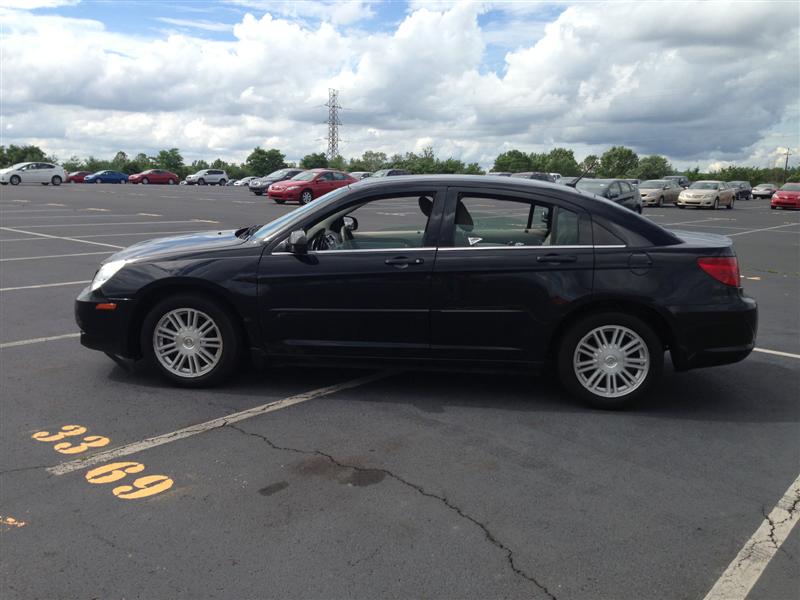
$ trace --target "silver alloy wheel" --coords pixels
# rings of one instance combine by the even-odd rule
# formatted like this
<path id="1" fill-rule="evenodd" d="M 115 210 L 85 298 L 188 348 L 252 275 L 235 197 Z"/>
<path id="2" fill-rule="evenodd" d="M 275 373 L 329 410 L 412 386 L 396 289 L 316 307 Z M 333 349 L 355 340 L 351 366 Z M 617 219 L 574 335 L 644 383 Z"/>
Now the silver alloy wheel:
<path id="1" fill-rule="evenodd" d="M 146 177 L 144 177 L 141 182 L 141 183 L 146 185 L 149 184 L 149 179 Z"/>
<path id="2" fill-rule="evenodd" d="M 650 358 L 646 343 L 634 330 L 618 325 L 604 325 L 591 330 L 579 341 L 573 355 L 573 371 L 582 386 L 595 395 L 607 398 L 617 398 L 630 394 L 644 382 L 650 369 Z"/>
<path id="3" fill-rule="evenodd" d="M 310 191 L 306 190 L 301 195 L 301 202 L 302 204 L 306 204 L 310 203 L 313 199 L 312 193 Z"/>
<path id="4" fill-rule="evenodd" d="M 178 308 L 165 313 L 158 321 L 153 333 L 153 347 L 155 355 L 161 365 L 172 374 L 185 378 L 195 378 L 207 374 L 216 367 L 222 357 L 223 343 L 219 327 L 209 315 L 199 310 L 191 308 Z"/>

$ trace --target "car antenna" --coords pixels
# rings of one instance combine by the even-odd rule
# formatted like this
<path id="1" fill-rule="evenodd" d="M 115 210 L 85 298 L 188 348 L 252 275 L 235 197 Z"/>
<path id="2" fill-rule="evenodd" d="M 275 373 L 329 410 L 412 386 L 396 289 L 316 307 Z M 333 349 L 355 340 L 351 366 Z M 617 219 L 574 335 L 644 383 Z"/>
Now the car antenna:
<path id="1" fill-rule="evenodd" d="M 570 187 L 576 188 L 577 183 L 583 178 L 587 175 L 592 172 L 596 165 L 598 160 L 594 160 L 591 164 L 587 166 L 586 170 L 579 176 L 575 180 L 565 184 Z"/>

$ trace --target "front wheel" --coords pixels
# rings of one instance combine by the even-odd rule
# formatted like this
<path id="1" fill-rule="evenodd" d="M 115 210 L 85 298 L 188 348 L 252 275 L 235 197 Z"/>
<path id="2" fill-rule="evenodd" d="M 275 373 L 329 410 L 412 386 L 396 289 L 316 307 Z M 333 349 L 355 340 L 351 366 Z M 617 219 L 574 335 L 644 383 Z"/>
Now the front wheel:
<path id="1" fill-rule="evenodd" d="M 719 198 L 715 198 L 712 210 L 718 210 L 719 206 Z"/>
<path id="2" fill-rule="evenodd" d="M 14 175 L 10 178 L 10 183 L 15 186 L 20 184 L 21 180 L 20 176 Z"/>
<path id="3" fill-rule="evenodd" d="M 204 179 L 202 178 L 200 178 L 197 182 L 198 185 L 206 185 L 206 183 Z"/>
<path id="4" fill-rule="evenodd" d="M 648 324 L 636 317 L 617 312 L 605 312 L 587 316 L 570 327 L 562 338 L 558 352 L 558 368 L 560 379 L 567 390 L 596 408 L 612 410 L 627 407 L 646 394 L 660 376 L 663 366 L 664 347 L 657 335 Z"/>
<path id="5" fill-rule="evenodd" d="M 238 362 L 242 345 L 242 337 L 236 324 L 229 313 L 211 298 L 195 295 L 175 295 L 160 302 L 146 315 L 141 332 L 141 347 L 144 355 L 166 379 L 178 385 L 188 387 L 202 387 L 214 385 L 221 382 L 231 374 Z"/>
<path id="6" fill-rule="evenodd" d="M 659 198 L 657 203 L 657 207 L 661 208 L 663 205 L 664 200 L 663 196 Z"/>
<path id="7" fill-rule="evenodd" d="M 141 182 L 144 185 L 146 185 L 150 183 L 148 178 L 146 177 L 142 179 Z"/>
<path id="8" fill-rule="evenodd" d="M 728 209 L 733 209 L 734 207 L 735 198 L 731 198 L 729 204 L 725 207 Z"/>
<path id="9" fill-rule="evenodd" d="M 300 197 L 299 202 L 304 205 L 310 203 L 313 199 L 313 195 L 311 191 L 309 190 L 305 190 L 301 193 Z"/>

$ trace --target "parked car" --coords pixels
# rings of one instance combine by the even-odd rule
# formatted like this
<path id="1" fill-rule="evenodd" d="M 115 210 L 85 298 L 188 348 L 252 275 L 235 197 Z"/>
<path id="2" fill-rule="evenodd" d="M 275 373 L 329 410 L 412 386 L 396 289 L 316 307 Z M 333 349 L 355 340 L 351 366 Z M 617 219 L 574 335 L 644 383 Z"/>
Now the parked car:
<path id="1" fill-rule="evenodd" d="M 373 173 L 372 176 L 378 178 L 392 176 L 401 176 L 410 175 L 409 171 L 402 169 L 383 169 Z"/>
<path id="2" fill-rule="evenodd" d="M 605 198 L 623 206 L 637 213 L 641 214 L 643 206 L 642 202 L 642 198 L 638 189 L 626 181 L 619 179 L 604 179 L 582 178 L 577 183 L 577 189 Z"/>
<path id="3" fill-rule="evenodd" d="M 232 186 L 234 186 L 238 180 L 230 179 L 232 180 L 229 180 L 225 183 L 224 184 L 220 183 L 219 185 Z"/>
<path id="4" fill-rule="evenodd" d="M 128 183 L 129 178 L 127 174 L 118 171 L 108 170 L 102 170 L 84 177 L 84 183 L 117 183 L 115 184 Z"/>
<path id="5" fill-rule="evenodd" d="M 176 185 L 180 180 L 177 174 L 163 169 L 152 169 L 128 176 L 128 182 L 134 184 L 159 184 Z"/>
<path id="6" fill-rule="evenodd" d="M 750 182 L 746 181 L 732 181 L 728 184 L 735 189 L 736 197 L 737 200 L 750 200 L 752 197 L 752 188 Z"/>
<path id="7" fill-rule="evenodd" d="M 296 175 L 302 173 L 305 169 L 291 168 L 284 168 L 273 172 L 263 177 L 252 180 L 248 186 L 250 191 L 259 196 L 267 192 L 270 185 L 279 181 L 290 179 Z"/>
<path id="8" fill-rule="evenodd" d="M 267 355 L 272 364 L 321 361 L 326 358 L 353 365 L 374 360 L 405 360 L 429 366 L 460 363 L 469 369 L 502 364 L 525 371 L 556 371 L 569 392 L 600 408 L 620 408 L 644 397 L 658 382 L 667 349 L 677 371 L 737 362 L 748 356 L 756 343 L 757 303 L 742 292 L 736 255 L 730 238 L 697 232 L 672 232 L 615 204 L 563 186 L 544 186 L 541 182 L 471 176 L 438 175 L 373 179 L 335 191 L 270 223 L 141 242 L 106 259 L 87 288 L 76 298 L 75 313 L 83 345 L 119 357 L 147 360 L 171 383 L 192 388 L 216 384 L 231 376 L 249 349 Z"/>
<path id="9" fill-rule="evenodd" d="M 282 204 L 288 201 L 295 201 L 301 204 L 307 204 L 313 200 L 331 191 L 358 181 L 346 173 L 335 170 L 319 168 L 301 172 L 290 179 L 274 183 L 268 188 L 268 196 L 278 204 Z"/>
<path id="10" fill-rule="evenodd" d="M 92 173 L 88 171 L 76 171 L 74 172 L 70 172 L 67 176 L 66 183 L 83 183 L 85 176 Z"/>
<path id="11" fill-rule="evenodd" d="M 494 176 L 511 177 L 512 173 L 510 172 L 494 172 L 492 171 L 487 173 L 487 175 Z"/>
<path id="12" fill-rule="evenodd" d="M 555 183 L 560 184 L 562 177 L 562 175 L 558 173 L 554 173 L 550 172 L 552 173 L 548 173 L 551 182 Z"/>
<path id="13" fill-rule="evenodd" d="M 639 179 L 625 179 L 622 181 L 626 181 L 632 185 L 636 187 L 639 187 L 640 181 Z"/>
<path id="14" fill-rule="evenodd" d="M 736 196 L 734 188 L 730 187 L 726 182 L 715 180 L 693 182 L 689 188 L 681 191 L 676 205 L 680 208 L 691 206 L 699 208 L 705 208 L 718 209 L 721 205 L 729 209 L 733 209 Z"/>
<path id="15" fill-rule="evenodd" d="M 232 184 L 235 186 L 249 186 L 250 181 L 251 181 L 257 178 L 254 176 L 248 176 L 241 179 L 237 180 Z"/>
<path id="16" fill-rule="evenodd" d="M 753 188 L 751 193 L 753 198 L 771 198 L 778 189 L 778 185 L 771 183 L 763 183 L 758 185 Z"/>
<path id="17" fill-rule="evenodd" d="M 531 179 L 550 182 L 553 182 L 553 180 L 549 173 L 535 172 L 519 172 L 511 174 L 511 178 L 516 178 Z"/>
<path id="18" fill-rule="evenodd" d="M 686 176 L 682 175 L 675 175 L 673 176 L 666 176 L 662 178 L 664 179 L 673 180 L 677 181 L 679 185 L 683 188 L 688 188 L 691 184 L 690 180 Z"/>
<path id="19" fill-rule="evenodd" d="M 579 180 L 579 177 L 575 176 L 573 177 L 564 177 L 560 180 L 559 184 L 567 186 L 574 187 L 575 183 Z"/>
<path id="20" fill-rule="evenodd" d="M 226 172 L 224 170 L 214 169 L 204 169 L 186 177 L 186 181 L 188 185 L 211 185 L 215 184 L 224 186 L 229 179 Z"/>
<path id="21" fill-rule="evenodd" d="M 372 172 L 362 171 L 354 171 L 356 172 L 352 172 L 348 173 L 354 178 L 359 180 L 367 178 L 372 176 Z"/>
<path id="22" fill-rule="evenodd" d="M 800 209 L 800 183 L 794 182 L 785 183 L 772 197 L 770 207 L 772 210 L 780 208 L 787 209 Z"/>
<path id="23" fill-rule="evenodd" d="M 22 162 L 0 170 L 0 184 L 5 185 L 9 184 L 14 185 L 18 185 L 22 183 L 39 183 L 45 185 L 51 184 L 55 186 L 59 185 L 67 179 L 67 175 L 63 168 L 55 164 L 40 162 Z"/>
<path id="24" fill-rule="evenodd" d="M 661 179 L 655 180 L 647 180 L 640 183 L 638 187 L 644 205 L 654 205 L 660 207 L 666 203 L 675 204 L 682 189 L 676 180 Z"/>

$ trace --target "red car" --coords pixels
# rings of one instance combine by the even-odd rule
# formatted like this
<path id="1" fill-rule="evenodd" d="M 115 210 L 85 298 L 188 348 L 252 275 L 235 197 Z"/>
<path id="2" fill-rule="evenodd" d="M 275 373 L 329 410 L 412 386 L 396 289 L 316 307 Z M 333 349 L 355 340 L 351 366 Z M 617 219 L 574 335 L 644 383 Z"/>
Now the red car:
<path id="1" fill-rule="evenodd" d="M 282 204 L 288 201 L 296 201 L 302 204 L 306 204 L 319 197 L 331 191 L 359 181 L 346 173 L 330 169 L 318 168 L 301 172 L 292 178 L 272 184 L 268 190 L 268 197 L 274 200 L 277 204 Z"/>
<path id="2" fill-rule="evenodd" d="M 771 199 L 770 209 L 785 208 L 800 209 L 800 183 L 794 182 L 795 183 L 786 183 L 778 190 L 774 194 Z"/>
<path id="3" fill-rule="evenodd" d="M 129 183 L 156 184 L 162 184 L 177 185 L 179 181 L 179 177 L 174 173 L 165 170 L 157 169 L 151 169 L 134 175 L 130 175 L 128 179 Z"/>
<path id="4" fill-rule="evenodd" d="M 83 183 L 86 176 L 91 174 L 93 172 L 87 171 L 75 171 L 77 172 L 72 172 L 68 174 L 67 179 L 67 183 Z"/>

